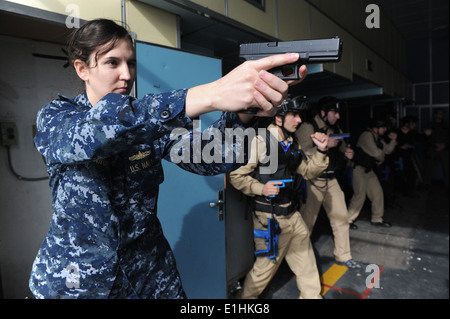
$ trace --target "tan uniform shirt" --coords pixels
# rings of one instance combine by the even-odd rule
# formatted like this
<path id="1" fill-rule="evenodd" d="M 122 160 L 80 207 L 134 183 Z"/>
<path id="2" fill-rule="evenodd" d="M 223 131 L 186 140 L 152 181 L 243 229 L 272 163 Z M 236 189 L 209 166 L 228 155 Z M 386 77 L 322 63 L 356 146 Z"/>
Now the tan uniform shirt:
<path id="1" fill-rule="evenodd" d="M 278 239 L 278 246 L 279 254 L 275 261 L 267 258 L 256 258 L 254 266 L 248 273 L 244 282 L 241 297 L 246 298 L 258 298 L 276 272 L 281 262 L 285 258 L 296 277 L 297 286 L 301 293 L 300 298 L 321 298 L 320 293 L 321 289 L 319 273 L 317 267 L 314 253 L 310 239 L 310 234 L 299 212 L 295 212 L 287 216 L 277 216 L 281 232 Z M 237 189 L 249 196 L 262 195 L 263 184 L 249 175 L 266 159 L 266 143 L 263 137 L 257 136 L 252 140 L 250 158 L 248 164 L 230 173 L 230 182 Z M 310 160 L 303 160 L 296 171 L 305 178 L 314 178 L 322 173 L 328 165 L 328 157 L 318 151 Z M 272 214 L 261 212 L 254 212 L 253 221 L 255 229 L 263 229 Z M 254 238 L 256 251 L 267 247 L 263 238 Z M 272 134 L 276 133 L 277 141 L 281 141 L 278 129 L 275 125 L 270 125 L 268 128 Z M 276 149 L 269 149 L 271 154 L 278 151 L 278 144 Z M 285 142 L 292 141 L 292 137 Z"/>
<path id="2" fill-rule="evenodd" d="M 316 147 L 312 140 L 310 136 L 314 133 L 314 128 L 312 124 L 307 123 L 303 123 L 300 127 L 296 132 L 296 136 L 299 143 L 302 147 L 302 149 L 309 158 L 316 153 Z M 319 129 L 322 129 L 328 126 L 326 124 L 318 114 L 314 118 L 317 124 Z M 339 147 L 339 150 L 344 153 L 346 149 L 346 145 L 345 141 L 342 141 Z M 343 133 L 342 130 L 339 130 L 339 133 Z"/>
<path id="3" fill-rule="evenodd" d="M 236 170 L 230 173 L 230 181 L 233 186 L 248 196 L 262 195 L 262 191 L 264 184 L 249 175 L 258 168 L 258 164 L 266 157 L 266 141 L 260 136 L 258 136 L 252 140 L 251 147 L 250 157 L 247 165 L 243 166 Z M 303 176 L 304 179 L 312 179 L 317 177 L 327 168 L 329 161 L 328 156 L 317 151 L 310 159 L 303 160 L 297 169 L 297 173 Z M 272 132 L 278 132 L 278 128 L 273 123 L 267 128 Z M 277 141 L 282 141 L 280 134 L 277 134 Z M 292 142 L 292 137 L 290 137 L 284 142 Z M 301 149 L 300 144 L 298 149 Z M 278 152 L 278 149 L 274 151 Z"/>
<path id="4" fill-rule="evenodd" d="M 356 146 L 361 148 L 364 152 L 376 159 L 377 161 L 382 162 L 384 161 L 386 155 L 392 153 L 395 148 L 397 144 L 396 140 L 392 140 L 387 144 L 382 138 L 381 142 L 383 145 L 383 149 L 378 148 L 375 141 L 377 136 L 371 130 L 367 130 L 361 134 L 359 138 Z"/>

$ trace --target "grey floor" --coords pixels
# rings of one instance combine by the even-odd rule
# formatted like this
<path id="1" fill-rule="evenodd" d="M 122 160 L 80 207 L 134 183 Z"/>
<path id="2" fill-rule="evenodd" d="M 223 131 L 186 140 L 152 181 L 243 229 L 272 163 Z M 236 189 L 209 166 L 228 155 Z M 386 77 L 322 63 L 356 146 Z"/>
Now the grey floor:
<path id="1" fill-rule="evenodd" d="M 390 228 L 378 228 L 370 224 L 370 206 L 366 204 L 356 223 L 359 229 L 350 231 L 351 246 L 353 259 L 360 263 L 361 269 L 349 269 L 332 285 L 328 285 L 328 290 L 324 295 L 324 299 L 449 299 L 449 208 L 448 191 L 438 181 L 428 190 L 420 190 L 414 198 L 396 194 L 393 205 L 385 209 L 385 219 L 394 225 Z M 331 229 L 325 212 L 321 211 L 311 238 L 316 254 L 316 259 L 320 274 L 324 274 L 335 264 L 333 253 L 334 244 Z M 277 274 L 260 297 L 266 299 L 296 299 L 299 295 L 294 276 L 284 261 Z M 370 286 L 368 277 L 372 278 L 375 273 L 379 274 L 377 285 Z"/>

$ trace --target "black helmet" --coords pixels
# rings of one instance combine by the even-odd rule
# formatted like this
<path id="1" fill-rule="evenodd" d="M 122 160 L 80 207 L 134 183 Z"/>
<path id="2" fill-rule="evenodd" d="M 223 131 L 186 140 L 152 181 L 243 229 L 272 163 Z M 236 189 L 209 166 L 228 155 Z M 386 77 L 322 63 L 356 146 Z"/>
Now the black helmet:
<path id="1" fill-rule="evenodd" d="M 327 96 L 322 98 L 321 98 L 318 103 L 318 110 L 319 112 L 323 110 L 326 114 L 327 113 L 330 111 L 340 112 L 339 111 L 339 110 L 341 102 L 340 100 L 332 96 Z"/>
<path id="2" fill-rule="evenodd" d="M 387 127 L 387 125 L 386 121 L 382 118 L 376 117 L 372 117 L 369 123 L 369 128 L 374 128 Z"/>
<path id="3" fill-rule="evenodd" d="M 413 116 L 406 116 L 401 119 L 401 125 L 404 125 L 413 123 L 417 123 L 418 121 L 417 117 Z"/>
<path id="4" fill-rule="evenodd" d="M 277 112 L 277 115 L 282 116 L 283 116 L 290 112 L 296 113 L 300 114 L 301 112 L 306 111 L 309 109 L 309 104 L 307 100 L 306 96 L 298 96 L 291 98 L 287 98 L 282 104 Z"/>

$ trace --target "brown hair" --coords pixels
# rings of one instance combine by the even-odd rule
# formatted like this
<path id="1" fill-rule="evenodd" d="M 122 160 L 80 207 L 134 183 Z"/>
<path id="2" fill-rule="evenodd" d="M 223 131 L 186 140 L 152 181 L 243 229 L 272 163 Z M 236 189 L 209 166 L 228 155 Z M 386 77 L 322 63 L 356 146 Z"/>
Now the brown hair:
<path id="1" fill-rule="evenodd" d="M 76 29 L 68 43 L 68 53 L 69 63 L 73 66 L 74 60 L 79 59 L 89 65 L 89 59 L 91 55 L 97 48 L 102 47 L 95 55 L 95 65 L 97 62 L 98 55 L 106 53 L 113 49 L 118 39 L 129 39 L 132 45 L 133 43 L 132 39 L 127 30 L 113 21 L 105 19 L 96 19 L 86 23 L 78 29 Z"/>

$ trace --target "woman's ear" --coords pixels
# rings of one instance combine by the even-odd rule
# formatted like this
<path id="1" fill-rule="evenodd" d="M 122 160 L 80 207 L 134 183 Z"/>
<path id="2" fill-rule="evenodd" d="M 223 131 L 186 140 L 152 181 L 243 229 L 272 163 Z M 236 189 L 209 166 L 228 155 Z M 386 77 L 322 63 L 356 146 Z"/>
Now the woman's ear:
<path id="1" fill-rule="evenodd" d="M 87 81 L 88 79 L 89 72 L 88 71 L 88 67 L 85 62 L 81 61 L 80 59 L 76 59 L 74 62 L 74 67 L 77 74 L 83 81 Z"/>

